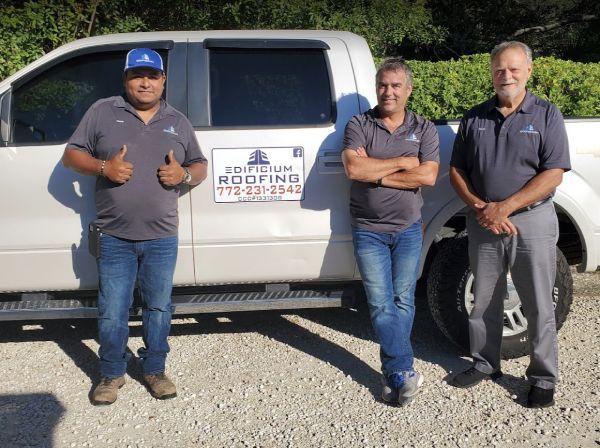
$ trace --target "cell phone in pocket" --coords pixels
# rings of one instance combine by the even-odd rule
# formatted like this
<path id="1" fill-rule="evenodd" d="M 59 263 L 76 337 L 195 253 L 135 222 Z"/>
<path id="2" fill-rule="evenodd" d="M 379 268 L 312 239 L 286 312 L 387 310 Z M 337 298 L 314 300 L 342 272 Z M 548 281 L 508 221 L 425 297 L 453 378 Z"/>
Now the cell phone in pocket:
<path id="1" fill-rule="evenodd" d="M 96 258 L 100 255 L 100 241 L 101 231 L 99 227 L 94 223 L 90 223 L 88 229 L 88 249 L 90 254 Z"/>

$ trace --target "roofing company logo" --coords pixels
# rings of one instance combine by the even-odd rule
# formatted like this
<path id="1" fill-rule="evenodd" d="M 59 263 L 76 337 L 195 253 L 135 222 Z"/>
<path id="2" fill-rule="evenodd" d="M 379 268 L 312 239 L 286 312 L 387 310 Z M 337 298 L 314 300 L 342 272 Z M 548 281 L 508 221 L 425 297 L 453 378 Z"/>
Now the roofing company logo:
<path id="1" fill-rule="evenodd" d="M 247 165 L 251 166 L 252 165 L 270 165 L 270 162 L 268 158 L 267 154 L 259 149 L 256 150 L 250 154 L 249 159 L 247 163 Z"/>
<path id="2" fill-rule="evenodd" d="M 212 148 L 212 164 L 215 202 L 253 202 L 288 201 L 300 201 L 304 199 L 304 160 L 302 147 L 294 146 L 290 147 L 275 147 L 259 148 L 255 147 L 233 148 Z"/>
<path id="3" fill-rule="evenodd" d="M 539 134 L 539 131 L 535 130 L 533 125 L 532 124 L 528 124 L 525 128 L 520 131 L 520 133 L 535 134 Z"/>
<path id="4" fill-rule="evenodd" d="M 406 139 L 405 137 L 405 141 L 407 141 L 420 142 L 420 141 L 414 133 L 411 133 Z"/>
<path id="5" fill-rule="evenodd" d="M 174 135 L 178 135 L 178 134 L 173 126 L 171 126 L 168 128 L 163 129 L 163 133 L 164 132 Z"/>

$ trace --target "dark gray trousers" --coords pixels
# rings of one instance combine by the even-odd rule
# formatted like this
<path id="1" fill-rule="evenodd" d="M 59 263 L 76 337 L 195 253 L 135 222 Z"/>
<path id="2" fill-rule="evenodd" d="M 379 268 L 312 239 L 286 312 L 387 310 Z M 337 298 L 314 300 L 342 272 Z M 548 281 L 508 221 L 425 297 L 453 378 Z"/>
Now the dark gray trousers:
<path id="1" fill-rule="evenodd" d="M 475 277 L 474 290 L 474 307 L 469 317 L 470 347 L 475 367 L 479 371 L 490 374 L 499 370 L 503 324 L 503 301 L 507 294 L 506 276 L 509 271 L 522 303 L 524 316 L 527 320 L 530 349 L 530 362 L 526 375 L 532 384 L 545 389 L 553 388 L 558 380 L 558 354 L 556 328 L 552 296 L 556 273 L 556 245 L 559 233 L 558 222 L 552 200 L 533 209 L 510 217 L 518 232 L 517 236 L 495 235 L 477 224 L 474 212 L 470 212 L 467 221 L 470 264 Z"/>

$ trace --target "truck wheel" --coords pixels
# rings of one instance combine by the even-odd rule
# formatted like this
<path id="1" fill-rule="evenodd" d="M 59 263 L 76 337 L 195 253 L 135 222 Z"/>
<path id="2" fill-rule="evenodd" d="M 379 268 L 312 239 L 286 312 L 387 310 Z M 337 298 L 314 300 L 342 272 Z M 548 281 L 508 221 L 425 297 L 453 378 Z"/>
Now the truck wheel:
<path id="1" fill-rule="evenodd" d="M 465 351 L 469 352 L 468 316 L 474 306 L 473 285 L 474 277 L 470 268 L 468 256 L 468 239 L 466 235 L 460 235 L 444 242 L 430 268 L 427 283 L 427 293 L 430 309 L 434 320 L 442 332 L 454 343 Z M 508 279 L 508 295 L 504 303 L 504 324 L 502 344 L 502 358 L 507 359 L 519 357 L 529 353 L 527 322 L 523 314 L 520 300 L 509 274 Z M 562 252 L 557 247 L 557 269 L 553 297 L 557 330 L 561 327 L 569 313 L 572 300 L 572 278 L 569 266 Z"/>

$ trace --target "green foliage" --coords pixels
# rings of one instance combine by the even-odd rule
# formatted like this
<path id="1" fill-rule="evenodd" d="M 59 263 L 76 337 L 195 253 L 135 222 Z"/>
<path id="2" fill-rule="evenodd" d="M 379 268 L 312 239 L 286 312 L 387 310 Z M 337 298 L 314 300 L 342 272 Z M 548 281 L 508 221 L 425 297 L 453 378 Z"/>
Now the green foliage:
<path id="1" fill-rule="evenodd" d="M 414 74 L 414 86 L 410 106 L 416 113 L 431 119 L 456 119 L 461 117 L 467 110 L 491 97 L 493 93 L 489 64 L 489 54 L 463 56 L 456 60 L 432 62 L 422 61 L 410 61 Z M 560 60 L 550 57 L 535 59 L 533 72 L 528 84 L 532 92 L 556 105 L 565 116 L 600 116 L 600 63 L 590 63 L 586 64 Z"/>
<path id="2" fill-rule="evenodd" d="M 117 32 L 141 31 L 227 29 L 326 29 L 351 31 L 366 37 L 374 54 L 389 54 L 401 52 L 402 48 L 419 48 L 441 42 L 446 34 L 443 28 L 432 24 L 431 12 L 426 6 L 426 0 L 237 0 L 229 1 L 199 0 L 172 0 L 168 2 L 155 0 L 135 0 L 124 2 L 117 0 L 47 0 L 22 2 L 14 0 L 6 1 L 0 16 L 0 38 L 4 44 L 0 49 L 0 78 L 4 78 L 49 51 L 67 42 L 87 36 Z"/>
<path id="3" fill-rule="evenodd" d="M 44 114 L 47 107 L 52 104 L 52 110 L 67 113 L 74 108 L 78 101 L 86 94 L 91 92 L 92 88 L 86 82 L 78 82 L 67 80 L 54 80 L 44 79 L 36 88 L 27 90 L 26 95 L 22 96 L 15 109 L 16 112 L 28 112 Z M 37 121 L 43 120 L 43 116 L 36 117 Z"/>
<path id="4" fill-rule="evenodd" d="M 186 0 L 173 0 L 139 12 L 150 29 L 159 30 L 203 29 L 326 29 L 351 31 L 366 37 L 374 54 L 386 54 L 393 53 L 403 46 L 419 47 L 441 42 L 446 34 L 443 29 L 432 24 L 431 13 L 424 0 L 238 0 L 223 2 L 204 0 L 193 2 Z"/>
<path id="5" fill-rule="evenodd" d="M 558 106 L 564 115 L 571 116 L 600 116 L 600 63 L 588 63 L 588 64 L 559 60 L 552 57 L 535 59 L 534 68 L 530 82 L 533 92 Z"/>
<path id="6" fill-rule="evenodd" d="M 425 46 L 443 41 L 445 33 L 443 29 L 432 24 L 431 13 L 425 6 L 425 1 L 421 0 L 414 1 L 402 0 L 374 0 L 367 2 L 354 0 L 342 2 L 335 8 L 330 9 L 330 13 L 325 15 L 320 27 L 327 29 L 344 30 L 354 32 L 367 38 L 373 54 L 380 55 L 394 54 L 400 52 L 403 47 Z"/>
<path id="7" fill-rule="evenodd" d="M 2 44 L 0 51 L 0 79 L 4 78 L 57 47 L 76 39 L 96 34 L 105 34 L 111 32 L 139 31 L 144 25 L 139 19 L 123 14 L 121 3 L 117 0 L 78 1 L 74 0 L 41 0 L 22 2 L 4 2 L 0 16 L 0 40 Z"/>
<path id="8" fill-rule="evenodd" d="M 475 55 L 473 56 L 464 56 L 454 61 L 441 61 L 437 62 L 415 61 L 410 62 L 414 76 L 414 85 L 410 107 L 418 114 L 431 119 L 450 118 L 459 118 L 471 107 L 488 99 L 493 93 L 490 76 L 488 55 Z"/>
<path id="9" fill-rule="evenodd" d="M 486 1 L 475 0 L 428 0 L 428 6 L 431 10 L 433 23 L 445 29 L 447 34 L 444 44 L 434 47 L 428 55 L 444 59 L 461 55 L 488 52 L 497 44 L 506 40 L 521 40 L 533 49 L 536 56 L 553 56 L 563 59 L 572 59 L 585 62 L 596 62 L 600 60 L 600 34 L 598 30 L 600 23 L 600 3 L 596 0 L 493 0 Z"/>
<path id="10" fill-rule="evenodd" d="M 439 62 L 413 61 L 415 88 L 411 100 L 414 111 L 430 118 L 459 118 L 466 110 L 493 95 L 489 73 L 488 55 L 458 56 L 463 53 L 489 51 L 493 45 L 516 31 L 535 25 L 547 25 L 548 32 L 540 33 L 532 31 L 523 35 L 523 39 L 544 54 L 573 54 L 578 49 L 587 48 L 584 59 L 597 60 L 599 33 L 590 31 L 597 25 L 600 14 L 600 3 L 593 0 L 516 0 L 512 6 L 501 0 L 486 2 L 471 0 L 460 2 L 449 0 L 239 0 L 225 1 L 203 0 L 133 0 L 125 2 L 118 0 L 3 0 L 0 18 L 0 80 L 60 45 L 82 37 L 119 32 L 174 30 L 237 29 L 327 29 L 352 31 L 366 38 L 374 55 L 379 58 L 389 55 L 457 56 L 455 60 Z M 536 61 L 530 85 L 532 91 L 556 104 L 566 116 L 600 116 L 600 63 L 583 64 L 551 58 L 539 57 Z M 578 13 L 587 13 L 593 19 L 577 22 Z M 561 20 L 566 21 L 564 25 L 552 27 Z"/>

